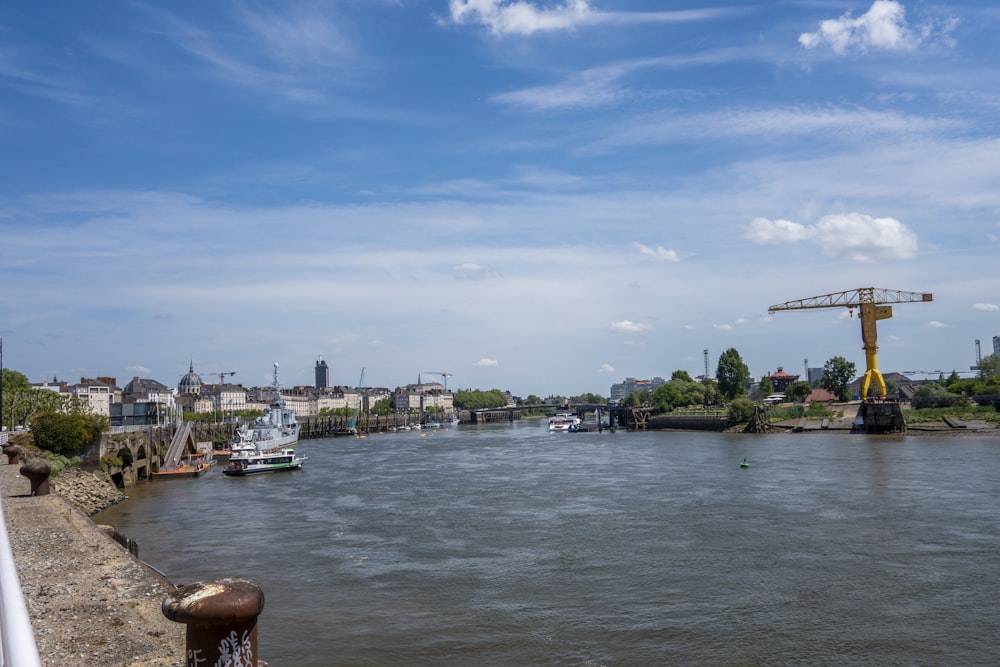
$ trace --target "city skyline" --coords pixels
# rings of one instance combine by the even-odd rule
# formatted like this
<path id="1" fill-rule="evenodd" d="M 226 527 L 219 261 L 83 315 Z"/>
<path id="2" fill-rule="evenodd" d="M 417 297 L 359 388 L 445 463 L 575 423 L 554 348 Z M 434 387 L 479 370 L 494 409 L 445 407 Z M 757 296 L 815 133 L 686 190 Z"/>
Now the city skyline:
<path id="1" fill-rule="evenodd" d="M 767 314 L 772 304 L 865 287 L 934 293 L 934 302 L 895 305 L 892 319 L 879 322 L 879 364 L 884 372 L 967 373 L 976 360 L 974 343 L 1000 334 L 1000 282 L 995 267 L 1000 244 L 1000 139 L 995 111 L 1000 87 L 992 56 L 1000 9 L 962 0 L 944 5 L 893 0 L 703 4 L 633 0 L 442 0 L 245 4 L 111 2 L 98 6 L 12 2 L 0 6 L 0 239 L 0 334 L 5 340 L 5 365 L 36 381 L 98 376 L 180 378 L 192 362 L 205 376 L 232 371 L 247 385 L 266 385 L 277 361 L 283 386 L 311 385 L 316 358 L 329 362 L 331 384 L 353 386 L 363 368 L 370 386 L 402 386 L 429 372 L 449 372 L 448 388 L 501 389 L 520 395 L 603 393 L 626 378 L 669 377 L 675 369 L 701 376 L 708 349 L 711 375 L 725 349 L 737 349 L 755 377 L 843 356 L 864 369 L 859 322 L 846 310 Z"/>

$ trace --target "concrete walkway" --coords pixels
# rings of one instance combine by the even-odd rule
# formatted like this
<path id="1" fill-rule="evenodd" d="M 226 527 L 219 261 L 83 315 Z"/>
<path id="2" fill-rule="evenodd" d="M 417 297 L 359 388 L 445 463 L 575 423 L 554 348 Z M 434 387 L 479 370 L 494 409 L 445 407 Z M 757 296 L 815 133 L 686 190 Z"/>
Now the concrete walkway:
<path id="1" fill-rule="evenodd" d="M 20 465 L 0 465 L 0 490 L 11 547 L 43 666 L 88 665 L 104 667 L 178 667 L 184 665 L 185 627 L 164 618 L 160 606 L 171 588 L 169 583 L 126 551 L 80 511 L 55 493 L 40 497 L 30 497 L 30 482 L 19 474 Z"/>

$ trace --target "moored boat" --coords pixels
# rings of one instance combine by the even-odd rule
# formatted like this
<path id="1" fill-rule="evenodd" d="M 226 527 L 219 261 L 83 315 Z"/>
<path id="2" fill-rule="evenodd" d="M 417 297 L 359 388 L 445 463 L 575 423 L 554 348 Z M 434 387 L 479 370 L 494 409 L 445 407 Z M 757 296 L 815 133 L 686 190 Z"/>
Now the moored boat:
<path id="1" fill-rule="evenodd" d="M 173 479 L 198 477 L 204 472 L 210 469 L 213 464 L 211 460 L 198 460 L 194 461 L 186 461 L 177 465 L 161 469 L 150 473 L 152 479 Z"/>
<path id="2" fill-rule="evenodd" d="M 230 447 L 231 457 L 262 452 L 266 450 L 273 450 L 296 444 L 299 437 L 300 428 L 294 410 L 287 407 L 282 396 L 278 379 L 278 364 L 275 362 L 273 374 L 273 397 L 272 402 L 262 415 L 249 424 L 242 425 L 237 429 Z"/>
<path id="3" fill-rule="evenodd" d="M 548 430 L 559 432 L 572 432 L 579 431 L 582 420 L 572 413 L 560 412 L 551 416 L 548 422 Z"/>
<path id="4" fill-rule="evenodd" d="M 233 455 L 222 473 L 228 476 L 247 476 L 251 475 L 301 469 L 306 457 L 298 456 L 292 447 L 281 448 L 248 454 Z"/>

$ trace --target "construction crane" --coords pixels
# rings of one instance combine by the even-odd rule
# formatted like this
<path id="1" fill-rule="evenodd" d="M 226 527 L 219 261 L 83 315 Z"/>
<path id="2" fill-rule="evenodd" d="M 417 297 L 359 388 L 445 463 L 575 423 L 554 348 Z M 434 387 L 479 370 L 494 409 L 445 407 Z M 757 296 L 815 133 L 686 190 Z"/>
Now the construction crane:
<path id="1" fill-rule="evenodd" d="M 236 372 L 219 372 L 217 373 L 211 373 L 208 375 L 217 375 L 219 378 L 219 384 L 225 384 L 225 376 L 232 376 L 236 374 Z"/>
<path id="2" fill-rule="evenodd" d="M 769 314 L 777 311 L 843 307 L 850 308 L 852 316 L 855 308 L 860 309 L 863 347 L 866 359 L 866 369 L 861 394 L 863 399 L 867 398 L 869 389 L 873 380 L 883 400 L 887 394 L 886 383 L 877 365 L 877 342 L 876 321 L 890 318 L 893 314 L 891 304 L 918 302 L 929 302 L 933 300 L 932 294 L 869 287 L 791 301 L 771 306 L 768 310 Z"/>
<path id="3" fill-rule="evenodd" d="M 443 377 L 443 382 L 444 390 L 447 391 L 447 377 L 453 376 L 453 373 L 445 372 L 436 372 L 424 371 L 423 373 L 431 375 L 439 375 Z"/>

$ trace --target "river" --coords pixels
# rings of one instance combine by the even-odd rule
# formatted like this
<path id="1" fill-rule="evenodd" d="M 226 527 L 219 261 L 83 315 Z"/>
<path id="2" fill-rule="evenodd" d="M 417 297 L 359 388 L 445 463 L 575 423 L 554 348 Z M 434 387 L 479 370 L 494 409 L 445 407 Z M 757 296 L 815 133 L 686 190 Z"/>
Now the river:
<path id="1" fill-rule="evenodd" d="M 259 622 L 259 655 L 273 667 L 392 665 L 996 665 L 1000 649 L 1000 439 L 994 437 L 870 436 L 827 433 L 760 435 L 677 432 L 550 433 L 538 421 L 299 442 L 298 451 L 309 457 L 302 471 L 233 479 L 214 472 L 200 479 L 149 482 L 129 491 L 130 499 L 93 517 L 138 540 L 141 557 L 179 584 L 246 575 L 261 585 L 267 601 Z"/>

